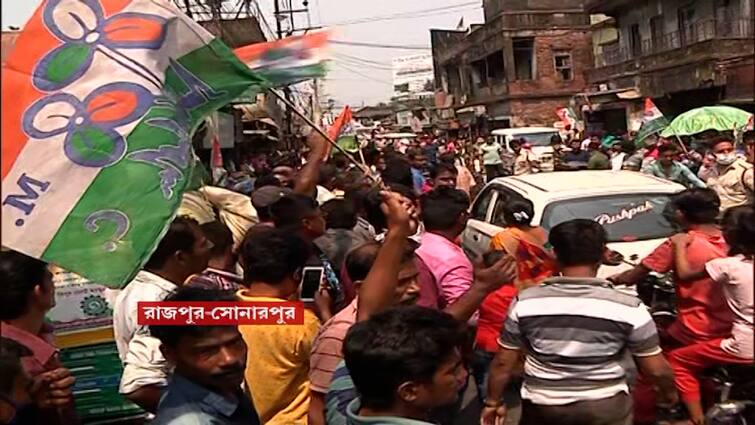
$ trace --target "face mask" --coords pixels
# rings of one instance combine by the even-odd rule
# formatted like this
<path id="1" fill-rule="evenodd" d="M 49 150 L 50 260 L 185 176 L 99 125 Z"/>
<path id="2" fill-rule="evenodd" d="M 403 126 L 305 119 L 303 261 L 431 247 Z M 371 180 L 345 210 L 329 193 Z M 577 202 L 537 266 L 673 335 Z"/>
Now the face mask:
<path id="1" fill-rule="evenodd" d="M 716 154 L 716 161 L 719 165 L 723 165 L 726 166 L 730 165 L 736 161 L 736 155 L 733 153 L 730 153 L 726 154 Z"/>

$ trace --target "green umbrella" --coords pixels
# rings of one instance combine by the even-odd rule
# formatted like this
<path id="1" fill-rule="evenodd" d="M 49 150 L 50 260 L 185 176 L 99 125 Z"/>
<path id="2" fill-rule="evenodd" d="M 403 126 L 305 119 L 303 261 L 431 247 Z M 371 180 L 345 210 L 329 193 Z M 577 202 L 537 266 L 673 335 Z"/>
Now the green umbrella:
<path id="1" fill-rule="evenodd" d="M 358 152 L 359 148 L 359 144 L 356 136 L 342 136 L 338 138 L 337 143 L 340 147 L 350 153 L 354 153 Z"/>
<path id="2" fill-rule="evenodd" d="M 661 137 L 668 138 L 674 136 L 685 136 L 697 134 L 708 130 L 725 131 L 731 131 L 737 129 L 741 129 L 747 125 L 752 114 L 737 108 L 726 106 L 711 106 L 693 109 L 682 114 L 675 118 L 667 128 L 661 132 Z"/>

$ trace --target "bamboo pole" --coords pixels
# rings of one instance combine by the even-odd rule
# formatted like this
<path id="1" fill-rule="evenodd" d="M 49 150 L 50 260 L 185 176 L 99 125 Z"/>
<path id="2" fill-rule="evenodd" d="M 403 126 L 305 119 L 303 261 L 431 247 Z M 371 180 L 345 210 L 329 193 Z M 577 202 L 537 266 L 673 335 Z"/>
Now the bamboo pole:
<path id="1" fill-rule="evenodd" d="M 383 188 L 384 187 L 379 177 L 374 176 L 371 171 L 366 165 L 361 163 L 357 160 L 347 151 L 340 146 L 321 128 L 295 106 L 295 105 L 274 89 L 270 88 L 269 91 L 277 98 L 285 104 L 287 108 L 301 118 L 313 129 L 337 150 L 343 154 L 351 162 L 355 165 L 376 184 Z"/>

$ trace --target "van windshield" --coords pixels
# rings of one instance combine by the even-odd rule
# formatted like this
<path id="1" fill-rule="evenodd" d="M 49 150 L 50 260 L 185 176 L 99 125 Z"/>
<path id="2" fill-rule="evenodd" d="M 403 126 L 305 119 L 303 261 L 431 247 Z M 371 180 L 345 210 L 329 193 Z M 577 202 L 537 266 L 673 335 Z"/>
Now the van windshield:
<path id="1" fill-rule="evenodd" d="M 585 198 L 562 201 L 551 204 L 544 211 L 542 225 L 547 231 L 560 223 L 574 219 L 592 219 L 603 225 L 608 234 L 609 242 L 629 242 L 639 240 L 647 240 L 665 238 L 671 236 L 674 232 L 674 228 L 666 218 L 665 209 L 670 200 L 670 196 L 666 194 L 632 194 Z"/>
<path id="2" fill-rule="evenodd" d="M 527 143 L 532 146 L 536 146 L 541 147 L 550 146 L 552 136 L 560 134 L 556 131 L 553 132 L 547 132 L 518 134 L 513 136 L 514 139 L 523 139 Z"/>

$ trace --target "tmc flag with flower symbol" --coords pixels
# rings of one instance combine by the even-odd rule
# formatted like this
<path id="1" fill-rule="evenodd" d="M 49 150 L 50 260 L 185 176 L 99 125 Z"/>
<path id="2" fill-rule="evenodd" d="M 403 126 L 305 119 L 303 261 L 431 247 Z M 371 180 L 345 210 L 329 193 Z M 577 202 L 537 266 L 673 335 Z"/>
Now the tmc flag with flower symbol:
<path id="1" fill-rule="evenodd" d="M 2 245 L 116 288 L 129 281 L 148 259 L 174 216 L 193 169 L 192 134 L 202 119 L 251 87 L 267 86 L 266 81 L 251 71 L 226 45 L 187 17 L 167 0 L 45 0 L 26 26 L 2 72 Z"/>

